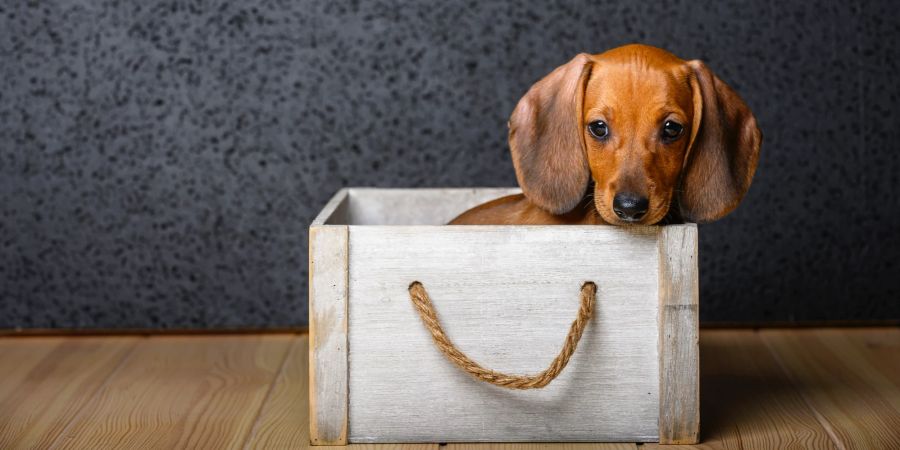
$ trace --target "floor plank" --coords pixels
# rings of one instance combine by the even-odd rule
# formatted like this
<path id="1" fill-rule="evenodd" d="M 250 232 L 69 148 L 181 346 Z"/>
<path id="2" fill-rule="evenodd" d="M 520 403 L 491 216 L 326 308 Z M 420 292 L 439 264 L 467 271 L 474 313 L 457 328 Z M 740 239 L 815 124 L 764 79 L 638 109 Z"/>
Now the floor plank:
<path id="1" fill-rule="evenodd" d="M 308 335 L 298 335 L 293 340 L 289 354 L 261 411 L 244 448 L 249 449 L 289 449 L 304 448 L 309 445 L 309 417 L 308 400 L 309 396 L 308 379 Z M 318 450 L 438 450 L 438 444 L 353 444 L 348 446 L 316 446 Z"/>
<path id="2" fill-rule="evenodd" d="M 0 337 L 0 448 L 47 448 L 51 443 L 60 448 L 308 448 L 308 341 L 305 335 L 224 335 L 129 337 Z M 415 444 L 355 445 L 320 449 L 364 450 L 446 450 L 631 449 L 830 448 L 835 443 L 846 448 L 890 448 L 900 442 L 900 328 L 870 329 L 704 330 L 701 334 L 701 444 L 696 446 L 669 446 L 622 444 Z"/>
<path id="3" fill-rule="evenodd" d="M 436 450 L 446 448 L 436 444 L 422 443 L 420 444 L 350 444 L 346 446 L 314 446 L 310 449 L 317 450 Z"/>
<path id="4" fill-rule="evenodd" d="M 49 352 L 36 352 L 43 356 L 37 364 L 31 365 L 30 369 L 21 382 L 8 384 L 15 389 L 0 402 L 0 411 L 17 411 L 14 415 L 0 416 L 0 448 L 46 448 L 62 431 L 82 407 L 112 374 L 138 341 L 137 337 L 80 337 L 67 339 L 53 346 Z M 21 343 L 26 348 L 45 348 L 40 342 L 33 342 L 29 339 Z"/>
<path id="5" fill-rule="evenodd" d="M 29 376 L 33 368 L 48 354 L 69 338 L 61 337 L 2 337 L 0 341 L 0 382 L 0 400 L 5 399 L 19 387 Z M 10 416 L 1 414 L 0 418 Z M 7 410 L 0 410 L 0 413 L 7 412 Z"/>
<path id="6" fill-rule="evenodd" d="M 900 388 L 900 328 L 879 328 L 875 329 L 857 328 L 858 329 L 835 330 L 822 330 L 826 335 L 841 332 L 855 348 L 847 350 L 858 352 L 866 357 L 868 362 L 893 384 L 895 388 Z"/>
<path id="7" fill-rule="evenodd" d="M 453 443 L 441 447 L 441 449 L 454 450 L 637 450 L 637 445 L 633 443 Z"/>
<path id="8" fill-rule="evenodd" d="M 250 449 L 278 449 L 301 448 L 309 443 L 308 410 L 309 391 L 307 382 L 308 372 L 308 338 L 305 334 L 293 338 L 289 353 L 263 406 L 244 447 Z"/>
<path id="9" fill-rule="evenodd" d="M 890 376 L 893 370 L 891 364 L 879 365 L 872 362 L 876 355 L 866 355 L 867 348 L 853 343 L 846 330 L 763 330 L 761 335 L 772 352 L 824 426 L 844 448 L 896 448 L 900 442 L 900 392 L 897 388 L 897 379 Z M 900 344 L 895 339 L 897 334 L 888 333 L 883 336 L 891 345 L 891 350 Z M 897 352 L 893 351 L 893 358 L 898 357 Z M 873 335 L 881 334 L 873 331 Z"/>
<path id="10" fill-rule="evenodd" d="M 285 357 L 293 335 L 211 335 L 207 336 L 156 336 L 141 340 L 122 366 L 84 407 L 55 443 L 55 448 L 240 448 L 256 419 L 263 400 Z"/>
<path id="11" fill-rule="evenodd" d="M 690 446 L 662 446 L 647 444 L 643 449 L 679 449 L 683 448 L 706 449 L 782 448 L 786 449 L 835 448 L 833 443 L 789 378 L 785 374 L 757 333 L 752 330 L 702 330 L 700 343 L 701 373 L 701 444 Z"/>

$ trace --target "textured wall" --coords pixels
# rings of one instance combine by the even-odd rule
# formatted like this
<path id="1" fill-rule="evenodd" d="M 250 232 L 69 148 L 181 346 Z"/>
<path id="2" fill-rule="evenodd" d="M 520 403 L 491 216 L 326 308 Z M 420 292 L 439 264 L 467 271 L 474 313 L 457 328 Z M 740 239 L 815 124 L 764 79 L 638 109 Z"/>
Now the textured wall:
<path id="1" fill-rule="evenodd" d="M 516 183 L 505 144 L 505 123 L 516 101 L 532 83 L 579 51 L 595 52 L 634 41 L 660 46 L 686 58 L 701 58 L 741 93 L 756 114 L 765 137 L 758 175 L 742 207 L 727 219 L 701 228 L 702 317 L 706 321 L 860 319 L 900 319 L 900 152 L 897 111 L 900 16 L 893 2 L 773 1 L 596 2 L 330 2 L 252 0 L 244 2 L 184 1 L 164 2 L 4 2 L 0 9 L 0 327 L 292 327 L 306 323 L 306 226 L 328 197 L 341 186 L 507 186 Z"/>

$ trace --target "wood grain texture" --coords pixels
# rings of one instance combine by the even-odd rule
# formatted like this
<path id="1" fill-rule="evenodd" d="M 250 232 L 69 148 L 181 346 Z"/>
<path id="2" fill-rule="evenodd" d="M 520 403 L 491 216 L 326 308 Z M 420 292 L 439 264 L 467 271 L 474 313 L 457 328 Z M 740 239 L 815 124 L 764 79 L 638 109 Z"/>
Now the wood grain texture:
<path id="1" fill-rule="evenodd" d="M 286 340 L 244 335 L 219 337 L 167 336 L 169 350 L 158 349 L 156 357 L 137 346 L 109 376 L 96 369 L 96 361 L 115 360 L 122 350 L 115 336 L 96 338 L 101 347 L 69 343 L 84 338 L 0 338 L 0 423 L 32 422 L 31 430 L 45 429 L 33 448 L 41 448 L 61 434 L 53 427 L 40 424 L 54 419 L 41 411 L 49 398 L 55 400 L 48 408 L 74 409 L 77 413 L 67 434 L 73 439 L 83 439 L 74 434 L 96 436 L 80 448 L 175 448 L 179 447 L 248 448 L 305 448 L 307 436 L 307 374 L 304 370 L 306 336 L 287 336 L 291 346 L 277 378 L 272 374 L 277 363 L 277 353 L 287 348 Z M 896 328 L 870 329 L 796 330 L 757 333 L 751 330 L 703 330 L 701 337 L 701 414 L 704 425 L 700 445 L 659 445 L 651 443 L 639 447 L 647 450 L 784 448 L 788 449 L 831 448 L 892 448 L 890 429 L 883 428 L 898 416 L 890 406 L 900 384 L 900 331 Z M 440 446 L 449 449 L 592 449 L 635 448 L 633 444 L 465 444 Z M 769 347 L 779 347 L 785 341 L 798 352 L 810 352 L 814 364 L 799 363 L 788 372 L 778 363 Z M 813 400 L 823 394 L 853 415 L 853 434 L 842 431 L 847 425 L 824 409 L 813 410 L 804 395 Z M 438 444 L 356 444 L 321 448 L 356 450 L 438 450 Z M 246 386 L 252 379 L 259 379 L 260 357 L 267 362 L 270 388 Z M 183 433 L 194 435 L 223 434 L 222 440 L 203 442 L 186 438 L 172 445 L 173 436 Z M 231 432 L 233 423 L 244 421 L 234 416 L 257 417 L 250 433 Z M 210 401 L 214 390 L 225 391 L 235 402 L 223 408 L 221 402 Z M 111 409 L 108 419 L 93 420 L 99 398 Z M 202 338 L 207 360 L 219 363 L 197 363 L 197 339 Z M 100 382 L 95 395 L 82 395 L 77 386 Z M 832 441 L 820 420 L 834 427 L 833 434 L 842 440 Z M 179 397 L 180 420 L 171 412 L 174 397 Z M 264 404 L 248 391 L 266 390 Z M 31 448 L 7 440 L 0 448 Z M 877 393 L 881 407 L 872 408 L 873 392 Z M 821 373 L 804 374 L 809 368 L 828 372 L 824 378 Z M 157 373 L 149 373 L 134 364 L 139 362 Z M 154 434 L 163 435 L 155 439 L 136 438 Z M 129 378 L 134 380 L 127 389 L 123 387 Z M 69 376 L 62 376 L 64 367 L 69 369 Z M 47 396 L 52 392 L 61 392 L 62 396 Z M 9 401 L 10 396 L 20 396 L 18 401 Z M 766 333 L 767 346 L 759 336 Z M 171 356 L 187 351 L 183 358 Z M 228 383 L 227 379 L 249 382 Z"/>
<path id="2" fill-rule="evenodd" d="M 349 215 L 347 224 L 356 225 L 444 225 L 461 213 L 475 206 L 497 198 L 522 192 L 519 188 L 426 188 L 404 189 L 360 188 L 349 188 Z"/>
<path id="3" fill-rule="evenodd" d="M 699 406 L 699 318 L 698 244 L 696 225 L 661 227 L 659 239 L 659 384 L 659 443 L 664 444 L 692 444 L 698 442 L 700 417 Z"/>
<path id="4" fill-rule="evenodd" d="M 347 444 L 348 372 L 347 313 L 348 287 L 348 227 L 341 225 L 310 226 L 309 235 L 309 368 L 310 440 L 314 445 Z"/>
<path id="5" fill-rule="evenodd" d="M 310 227 L 326 225 L 341 225 L 348 224 L 350 220 L 349 212 L 350 196 L 350 188 L 342 188 L 332 196 L 320 212 L 312 222 Z"/>
<path id="6" fill-rule="evenodd" d="M 752 330 L 703 330 L 700 338 L 701 396 L 701 418 L 703 424 L 700 444 L 689 446 L 660 446 L 663 450 L 684 448 L 701 449 L 747 449 L 751 448 L 770 449 L 823 449 L 836 448 L 827 433 L 819 423 L 799 392 L 784 372 L 757 333 Z M 658 448 L 648 444 L 644 447 L 648 450 Z"/>
<path id="7" fill-rule="evenodd" d="M 290 335 L 220 336 L 159 336 L 141 340 L 123 364 L 82 408 L 50 448 L 240 448 L 256 419 L 263 400 L 285 357 L 290 340 Z"/>
<path id="8" fill-rule="evenodd" d="M 639 447 L 633 443 L 452 443 L 440 448 L 448 450 L 635 450 Z"/>
<path id="9" fill-rule="evenodd" d="M 337 446 L 315 447 L 319 450 L 401 450 L 436 450 L 443 449 L 444 446 L 434 443 L 417 443 L 413 444 L 407 443 L 387 443 L 383 444 L 350 444 L 346 446 Z"/>
<path id="10" fill-rule="evenodd" d="M 771 351 L 837 445 L 844 448 L 896 448 L 900 442 L 900 390 L 889 366 L 873 364 L 866 347 L 853 342 L 842 331 L 824 330 L 763 330 L 761 335 Z M 891 348 L 900 347 L 900 342 L 892 342 Z M 889 341 L 898 334 L 887 334 Z M 893 352 L 896 359 L 900 354 Z"/>
<path id="11" fill-rule="evenodd" d="M 350 226 L 350 442 L 557 441 L 656 441 L 659 412 L 658 331 L 657 325 L 659 256 L 656 227 L 518 227 L 476 226 L 456 227 Z M 557 353 L 579 306 L 579 290 L 585 280 L 596 281 L 598 288 L 596 312 L 566 370 L 547 388 L 528 392 L 507 390 L 476 381 L 455 367 L 436 349 L 409 300 L 407 286 L 416 279 L 425 284 L 448 335 L 461 350 L 486 367 L 509 373 L 534 373 L 542 370 Z"/>
<path id="12" fill-rule="evenodd" d="M 139 339 L 134 337 L 81 337 L 61 341 L 55 340 L 51 352 L 37 351 L 41 358 L 37 364 L 28 364 L 29 370 L 17 383 L 5 379 L 3 384 L 15 389 L 0 399 L 0 411 L 18 411 L 12 415 L 0 415 L 0 448 L 46 448 L 75 416 L 83 404 L 88 401 L 119 365 Z M 21 346 L 32 350 L 44 349 L 40 338 L 34 341 L 26 338 L 19 341 Z M 8 363 L 18 363 L 17 359 L 11 359 L 0 349 L 0 358 Z"/>
<path id="13" fill-rule="evenodd" d="M 351 444 L 344 446 L 317 446 L 315 450 L 439 450 L 446 447 L 435 443 L 395 443 L 373 444 L 369 444 Z"/>
<path id="14" fill-rule="evenodd" d="M 269 393 L 251 433 L 243 449 L 290 449 L 307 448 L 310 443 L 308 422 L 309 418 L 308 399 L 308 335 L 299 335 L 294 338 L 291 349 L 273 386 Z M 325 445 L 315 446 L 319 450 L 438 450 L 438 444 L 352 444 L 348 445 Z"/>
<path id="15" fill-rule="evenodd" d="M 34 371 L 45 358 L 61 345 L 66 342 L 66 338 L 54 337 L 20 337 L 10 338 L 0 338 L 0 448 L 10 448 L 11 444 L 19 440 L 18 424 L 32 422 L 30 416 L 39 413 L 28 408 L 22 409 L 19 401 L 11 400 L 10 397 L 20 395 L 23 390 L 23 386 L 34 385 L 34 378 L 43 375 L 41 370 Z"/>
<path id="16" fill-rule="evenodd" d="M 867 361 L 896 387 L 900 387 L 900 327 L 885 328 L 832 329 L 824 332 L 834 335 L 842 335 L 846 337 L 853 350 L 865 357 Z M 852 349 L 846 346 L 841 349 Z"/>
<path id="17" fill-rule="evenodd" d="M 272 388 L 269 393 L 244 448 L 249 449 L 281 449 L 304 448 L 310 444 L 308 423 L 309 419 L 308 356 L 308 336 L 298 335 L 293 338 L 290 350 Z"/>
<path id="18" fill-rule="evenodd" d="M 29 377 L 33 368 L 58 346 L 65 342 L 67 338 L 59 337 L 2 337 L 0 341 L 0 382 L 0 400 L 4 399 L 17 390 Z"/>

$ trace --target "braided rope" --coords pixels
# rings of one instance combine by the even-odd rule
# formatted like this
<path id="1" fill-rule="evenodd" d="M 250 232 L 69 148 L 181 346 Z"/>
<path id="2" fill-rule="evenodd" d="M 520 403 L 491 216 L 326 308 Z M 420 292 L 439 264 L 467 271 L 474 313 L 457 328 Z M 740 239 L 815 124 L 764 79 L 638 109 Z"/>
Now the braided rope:
<path id="1" fill-rule="evenodd" d="M 543 388 L 556 378 L 566 366 L 577 345 L 592 314 L 596 295 L 596 285 L 592 282 L 585 282 L 581 290 L 581 305 L 577 316 L 571 325 L 562 348 L 548 368 L 537 374 L 520 376 L 501 373 L 484 368 L 459 350 L 446 335 L 435 312 L 430 299 L 422 283 L 415 281 L 409 287 L 410 298 L 437 346 L 447 358 L 463 370 L 478 379 L 495 385 L 512 389 L 526 389 Z"/>

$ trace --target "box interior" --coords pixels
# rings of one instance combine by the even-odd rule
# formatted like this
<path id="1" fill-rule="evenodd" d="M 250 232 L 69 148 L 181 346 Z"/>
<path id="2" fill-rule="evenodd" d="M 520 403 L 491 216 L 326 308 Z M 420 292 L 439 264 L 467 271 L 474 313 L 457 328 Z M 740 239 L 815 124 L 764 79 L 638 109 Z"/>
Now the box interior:
<path id="1" fill-rule="evenodd" d="M 461 213 L 484 202 L 508 195 L 521 193 L 520 188 L 430 188 L 408 189 L 346 188 L 335 195 L 312 225 L 444 225 Z"/>

